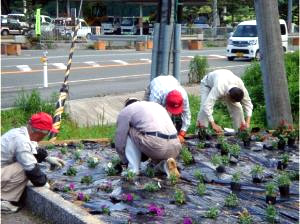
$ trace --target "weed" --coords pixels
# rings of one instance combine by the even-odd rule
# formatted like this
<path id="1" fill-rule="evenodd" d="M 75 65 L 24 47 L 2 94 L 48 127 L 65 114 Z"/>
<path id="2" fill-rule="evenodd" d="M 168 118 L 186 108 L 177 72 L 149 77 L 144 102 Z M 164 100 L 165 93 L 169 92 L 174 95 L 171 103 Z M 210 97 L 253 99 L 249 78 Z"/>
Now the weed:
<path id="1" fill-rule="evenodd" d="M 237 198 L 236 194 L 232 193 L 231 192 L 229 196 L 225 198 L 225 206 L 230 207 L 237 207 L 238 205 L 238 196 Z"/>
<path id="2" fill-rule="evenodd" d="M 175 203 L 179 205 L 181 205 L 185 203 L 185 196 L 184 192 L 180 189 L 176 189 L 174 195 Z"/>

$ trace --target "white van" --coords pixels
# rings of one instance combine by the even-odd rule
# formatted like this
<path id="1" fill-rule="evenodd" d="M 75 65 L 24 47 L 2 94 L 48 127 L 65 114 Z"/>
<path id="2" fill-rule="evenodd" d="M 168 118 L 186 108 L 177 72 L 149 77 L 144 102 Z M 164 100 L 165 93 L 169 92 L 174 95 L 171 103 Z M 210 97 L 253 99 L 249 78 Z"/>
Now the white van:
<path id="1" fill-rule="evenodd" d="M 258 39 L 257 29 L 256 24 L 256 20 L 249 20 L 251 21 L 246 21 L 239 23 L 231 37 L 229 38 L 227 46 L 227 50 L 226 55 L 228 60 L 231 61 L 235 58 L 244 58 L 242 57 L 253 59 L 259 59 L 260 57 Z M 288 46 L 288 35 L 287 28 L 286 24 L 284 20 L 279 19 L 280 25 L 282 41 L 283 50 L 287 52 Z"/>
<path id="2" fill-rule="evenodd" d="M 84 19 L 79 19 L 79 28 L 77 32 L 77 37 L 83 38 L 90 39 L 92 34 L 91 27 L 89 26 L 88 25 Z M 64 23 L 66 27 L 65 28 L 65 34 L 68 39 L 71 39 L 73 35 L 72 27 L 70 27 L 71 21 L 72 21 L 71 18 L 67 18 Z"/>

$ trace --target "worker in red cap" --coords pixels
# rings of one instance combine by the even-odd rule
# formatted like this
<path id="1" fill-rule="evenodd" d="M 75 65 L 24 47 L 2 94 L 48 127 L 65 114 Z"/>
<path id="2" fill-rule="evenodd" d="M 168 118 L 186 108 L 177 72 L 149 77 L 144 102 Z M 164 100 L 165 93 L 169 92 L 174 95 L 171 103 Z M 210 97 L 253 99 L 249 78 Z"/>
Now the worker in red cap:
<path id="1" fill-rule="evenodd" d="M 54 128 L 52 118 L 49 114 L 42 112 L 34 114 L 28 122 L 27 125 L 19 128 L 15 128 L 10 130 L 1 136 L 1 213 L 11 213 L 16 212 L 20 209 L 17 205 L 20 198 L 27 184 L 28 180 L 30 180 L 34 186 L 44 186 L 47 182 L 47 176 L 40 169 L 38 162 L 46 161 L 55 166 L 61 167 L 64 165 L 64 161 L 58 158 L 48 156 L 46 150 L 37 147 L 37 143 L 40 141 L 51 132 L 57 133 L 59 131 Z"/>
<path id="2" fill-rule="evenodd" d="M 171 118 L 177 129 L 179 138 L 181 143 L 183 143 L 186 132 L 190 125 L 191 119 L 191 115 L 189 105 L 188 95 L 184 89 L 180 84 L 176 78 L 170 75 L 160 75 L 152 80 L 145 93 L 145 100 L 150 101 L 156 102 L 164 106 L 171 116 Z"/>

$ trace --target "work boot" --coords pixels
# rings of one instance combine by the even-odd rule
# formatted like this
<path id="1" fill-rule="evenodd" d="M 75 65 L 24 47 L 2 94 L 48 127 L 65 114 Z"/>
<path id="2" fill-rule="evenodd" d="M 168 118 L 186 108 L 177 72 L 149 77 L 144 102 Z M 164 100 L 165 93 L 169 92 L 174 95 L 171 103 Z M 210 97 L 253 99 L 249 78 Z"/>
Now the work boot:
<path id="1" fill-rule="evenodd" d="M 1 213 L 5 214 L 16 213 L 20 208 L 20 207 L 13 205 L 11 202 L 3 200 L 2 202 L 1 200 Z"/>
<path id="2" fill-rule="evenodd" d="M 180 178 L 180 174 L 177 168 L 177 167 L 175 159 L 171 158 L 170 158 L 166 161 L 165 161 L 164 165 L 164 169 L 168 177 L 169 178 L 171 174 L 176 175 L 177 178 Z"/>

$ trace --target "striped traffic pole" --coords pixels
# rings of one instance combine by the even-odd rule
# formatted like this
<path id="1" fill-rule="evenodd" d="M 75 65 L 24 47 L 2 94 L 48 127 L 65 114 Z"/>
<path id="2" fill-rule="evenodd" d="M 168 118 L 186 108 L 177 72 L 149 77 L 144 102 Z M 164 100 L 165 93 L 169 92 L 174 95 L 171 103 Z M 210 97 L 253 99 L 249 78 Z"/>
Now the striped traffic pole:
<path id="1" fill-rule="evenodd" d="M 72 60 L 72 59 L 75 47 L 75 42 L 77 39 L 77 33 L 80 25 L 79 18 L 79 17 L 81 13 L 82 4 L 83 0 L 81 0 L 80 3 L 79 14 L 78 12 L 77 22 L 72 39 L 71 47 L 70 49 L 67 67 L 65 72 L 65 76 L 64 81 L 60 90 L 60 92 L 58 100 L 56 103 L 56 107 L 55 114 L 53 120 L 53 126 L 57 129 L 59 130 L 61 125 L 61 116 L 64 111 L 64 107 L 66 99 L 68 95 L 68 88 L 69 90 L 68 81 L 69 76 Z M 56 140 L 56 133 L 51 132 L 50 135 L 50 141 L 53 142 Z"/>

